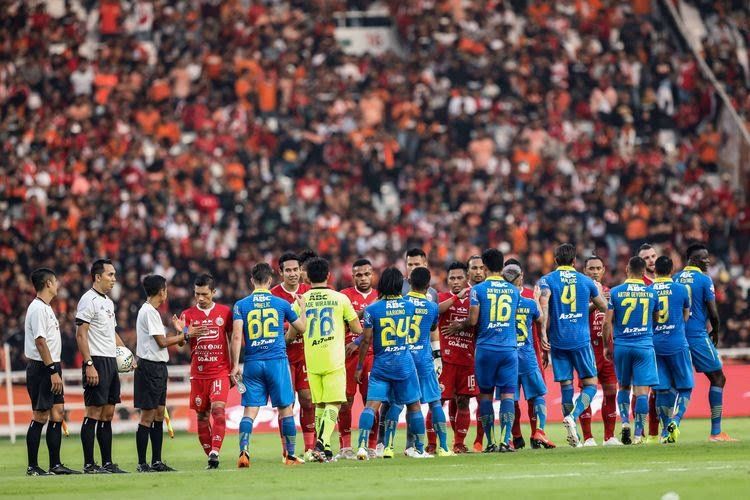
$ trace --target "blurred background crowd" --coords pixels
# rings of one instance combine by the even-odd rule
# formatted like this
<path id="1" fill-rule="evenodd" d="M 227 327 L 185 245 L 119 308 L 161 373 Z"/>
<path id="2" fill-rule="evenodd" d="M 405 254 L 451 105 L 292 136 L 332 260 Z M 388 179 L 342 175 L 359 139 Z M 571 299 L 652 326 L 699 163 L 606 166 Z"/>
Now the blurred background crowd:
<path id="1" fill-rule="evenodd" d="M 133 345 L 135 317 L 144 298 L 139 278 L 154 271 L 170 279 L 170 313 L 190 305 L 194 275 L 208 270 L 218 279 L 221 302 L 229 303 L 249 292 L 247 270 L 256 261 L 275 262 L 282 251 L 309 248 L 332 261 L 336 286 L 348 286 L 351 261 L 368 256 L 379 270 L 390 264 L 402 266 L 405 249 L 421 245 L 429 255 L 435 287 L 445 289 L 445 266 L 493 245 L 523 260 L 529 284 L 554 267 L 552 251 L 559 242 L 575 242 L 581 257 L 595 252 L 607 260 L 609 286 L 623 278 L 624 262 L 646 241 L 681 264 L 688 241 L 699 240 L 709 245 L 723 328 L 721 346 L 750 347 L 750 205 L 720 162 L 723 133 L 716 125 L 720 103 L 695 61 L 655 4 L 648 0 L 576 0 L 252 1 L 0 0 L 0 318 L 4 339 L 17 350 L 12 363 L 22 366 L 23 314 L 34 293 L 27 276 L 34 267 L 47 266 L 59 271 L 63 286 L 55 304 L 64 337 L 64 364 L 77 365 L 73 318 L 78 297 L 90 286 L 89 263 L 105 255 L 117 263 L 119 284 L 113 291 L 120 334 Z M 746 48 L 750 42 L 750 8 L 746 1 L 692 0 L 701 18 L 703 54 L 745 121 L 750 115 L 750 79 Z M 336 12 L 376 7 L 387 9 L 397 28 L 401 54 L 355 55 L 345 53 L 334 38 Z"/>

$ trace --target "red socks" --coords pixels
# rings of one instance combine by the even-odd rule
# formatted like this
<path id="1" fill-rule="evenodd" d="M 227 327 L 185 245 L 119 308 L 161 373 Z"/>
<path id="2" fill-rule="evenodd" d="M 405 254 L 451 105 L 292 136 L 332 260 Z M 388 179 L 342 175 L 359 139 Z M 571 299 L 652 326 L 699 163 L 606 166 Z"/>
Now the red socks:
<path id="1" fill-rule="evenodd" d="M 512 437 L 515 438 L 522 437 L 521 424 L 520 425 L 521 417 L 521 412 L 520 407 L 518 401 L 514 401 L 515 413 L 514 419 L 512 427 Z"/>
<path id="2" fill-rule="evenodd" d="M 209 435 L 212 435 L 211 444 L 211 450 L 214 451 L 219 452 L 222 446 L 225 435 L 226 426 L 225 407 L 217 407 L 211 409 L 211 414 L 213 422 L 211 427 L 209 427 Z"/>
<path id="3" fill-rule="evenodd" d="M 209 419 L 204 420 L 198 419 L 197 421 L 198 433 L 198 437 L 202 447 L 207 456 L 211 450 L 212 437 L 212 433 L 211 424 Z"/>
<path id="4" fill-rule="evenodd" d="M 531 432 L 531 436 L 533 436 L 537 429 L 537 417 L 535 412 L 533 399 L 527 402 L 528 413 L 530 422 Z"/>
<path id="5" fill-rule="evenodd" d="M 655 401 L 656 399 L 654 391 L 650 391 L 649 400 L 648 399 L 649 407 L 649 411 L 648 416 L 649 420 L 648 427 L 649 436 L 659 436 L 659 419 L 658 415 L 656 411 L 656 405 Z"/>
<path id="6" fill-rule="evenodd" d="M 351 448 L 351 434 L 352 412 L 351 404 L 346 403 L 341 406 L 338 416 L 338 426 L 340 441 L 340 448 Z"/>
<path id="7" fill-rule="evenodd" d="M 305 451 L 314 449 L 316 444 L 315 427 L 315 407 L 311 404 L 300 407 L 300 421 L 304 438 L 305 447 Z"/>
<path id="8" fill-rule="evenodd" d="M 476 425 L 476 431 L 475 444 L 480 443 L 478 444 L 483 444 L 484 433 L 482 425 L 480 419 L 480 410 L 478 405 L 475 413 Z"/>
<path id="9" fill-rule="evenodd" d="M 427 416 L 425 420 L 427 439 L 428 445 L 436 446 L 437 442 L 437 435 L 433 427 L 432 418 L 432 411 L 428 411 Z"/>
<path id="10" fill-rule="evenodd" d="M 579 418 L 583 434 L 584 441 L 585 441 L 593 437 L 592 432 L 592 427 L 591 423 L 592 417 L 592 413 L 589 405 L 582 413 Z"/>
<path id="11" fill-rule="evenodd" d="M 471 416 L 469 408 L 457 408 L 455 420 L 455 429 L 454 438 L 455 444 L 463 445 L 471 423 Z"/>
<path id="12" fill-rule="evenodd" d="M 602 416 L 604 423 L 604 440 L 607 440 L 614 436 L 616 421 L 618 414 L 616 399 L 616 393 L 607 395 L 605 393 L 602 408 Z"/>

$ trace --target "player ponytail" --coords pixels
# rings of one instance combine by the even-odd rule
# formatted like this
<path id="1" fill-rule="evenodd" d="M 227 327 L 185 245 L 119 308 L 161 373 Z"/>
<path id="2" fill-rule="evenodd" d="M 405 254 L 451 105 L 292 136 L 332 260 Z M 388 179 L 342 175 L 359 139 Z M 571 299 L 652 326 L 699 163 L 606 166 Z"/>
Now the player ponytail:
<path id="1" fill-rule="evenodd" d="M 397 296 L 401 295 L 403 287 L 404 277 L 400 270 L 394 267 L 389 267 L 383 271 L 379 279 L 377 287 L 379 297 L 381 298 L 391 296 Z"/>

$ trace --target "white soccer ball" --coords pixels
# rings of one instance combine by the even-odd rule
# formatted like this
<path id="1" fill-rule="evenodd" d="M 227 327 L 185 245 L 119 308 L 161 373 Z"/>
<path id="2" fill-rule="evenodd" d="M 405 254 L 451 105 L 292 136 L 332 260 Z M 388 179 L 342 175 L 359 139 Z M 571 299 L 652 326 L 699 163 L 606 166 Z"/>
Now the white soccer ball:
<path id="1" fill-rule="evenodd" d="M 130 372 L 132 368 L 134 360 L 134 357 L 132 353 L 127 347 L 121 346 L 116 346 L 116 359 L 118 370 L 118 372 L 123 373 Z"/>

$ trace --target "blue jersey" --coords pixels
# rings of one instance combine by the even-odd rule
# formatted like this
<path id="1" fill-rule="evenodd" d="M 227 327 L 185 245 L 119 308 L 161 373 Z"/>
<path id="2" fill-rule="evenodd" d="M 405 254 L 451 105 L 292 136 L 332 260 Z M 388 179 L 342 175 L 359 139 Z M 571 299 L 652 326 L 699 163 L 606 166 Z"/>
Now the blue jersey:
<path id="1" fill-rule="evenodd" d="M 477 327 L 477 335 L 476 344 L 477 348 L 483 348 L 495 350 L 515 350 L 517 346 L 516 321 L 516 311 L 520 297 L 520 293 L 517 288 L 507 281 L 499 277 L 494 276 L 488 278 L 483 282 L 471 288 L 470 299 L 470 306 L 479 306 L 479 317 Z"/>
<path id="2" fill-rule="evenodd" d="M 363 317 L 363 327 L 373 329 L 373 336 L 372 341 L 374 357 L 371 373 L 383 379 L 390 380 L 403 380 L 410 377 L 415 371 L 414 361 L 408 347 L 408 336 L 410 332 L 412 319 L 415 314 L 415 305 L 400 296 L 379 300 L 366 308 Z"/>
<path id="3" fill-rule="evenodd" d="M 425 369 L 433 370 L 433 362 L 432 351 L 430 341 L 430 332 L 436 329 L 439 315 L 439 308 L 437 303 L 432 301 L 425 295 L 414 292 L 410 292 L 405 299 L 415 305 L 415 312 L 411 322 L 411 326 L 408 338 L 409 348 L 413 358 L 417 370 L 421 372 Z"/>
<path id="4" fill-rule="evenodd" d="M 657 278 L 651 286 L 657 294 L 659 302 L 657 323 L 654 327 L 654 334 L 653 341 L 656 355 L 674 355 L 689 346 L 685 335 L 685 323 L 682 310 L 690 308 L 690 295 L 686 286 L 675 282 L 669 278 Z"/>
<path id="5" fill-rule="evenodd" d="M 298 315 L 287 301 L 274 296 L 266 289 L 256 289 L 253 293 L 236 303 L 233 310 L 233 320 L 243 320 L 243 334 L 245 342 L 245 361 L 258 360 L 267 360 L 287 357 L 284 333 L 284 322 L 293 322 L 298 319 Z"/>
<path id="6" fill-rule="evenodd" d="M 627 279 L 622 285 L 612 288 L 609 303 L 609 309 L 613 311 L 613 326 L 614 346 L 619 345 L 637 347 L 653 347 L 653 313 L 659 301 L 656 292 L 651 288 L 646 286 L 642 279 Z"/>
<path id="7" fill-rule="evenodd" d="M 690 316 L 686 324 L 686 335 L 688 338 L 693 337 L 699 337 L 707 335 L 708 303 L 715 300 L 715 291 L 712 279 L 701 271 L 698 267 L 692 266 L 687 266 L 684 270 L 676 274 L 673 278 L 675 282 L 683 284 L 688 287 L 690 293 L 691 305 L 691 309 Z"/>
<path id="8" fill-rule="evenodd" d="M 521 296 L 516 315 L 517 325 L 517 342 L 519 361 L 518 374 L 525 374 L 538 369 L 538 364 L 534 347 L 534 343 L 532 326 L 534 321 L 538 319 L 540 315 L 539 309 L 535 300 Z"/>
<path id="9" fill-rule="evenodd" d="M 589 301 L 598 296 L 599 292 L 593 280 L 577 271 L 571 266 L 559 266 L 556 270 L 542 277 L 537 285 L 543 290 L 549 290 L 550 294 L 549 303 L 549 342 L 553 348 L 563 350 L 573 350 L 588 346 L 590 342 L 589 319 Z"/>

